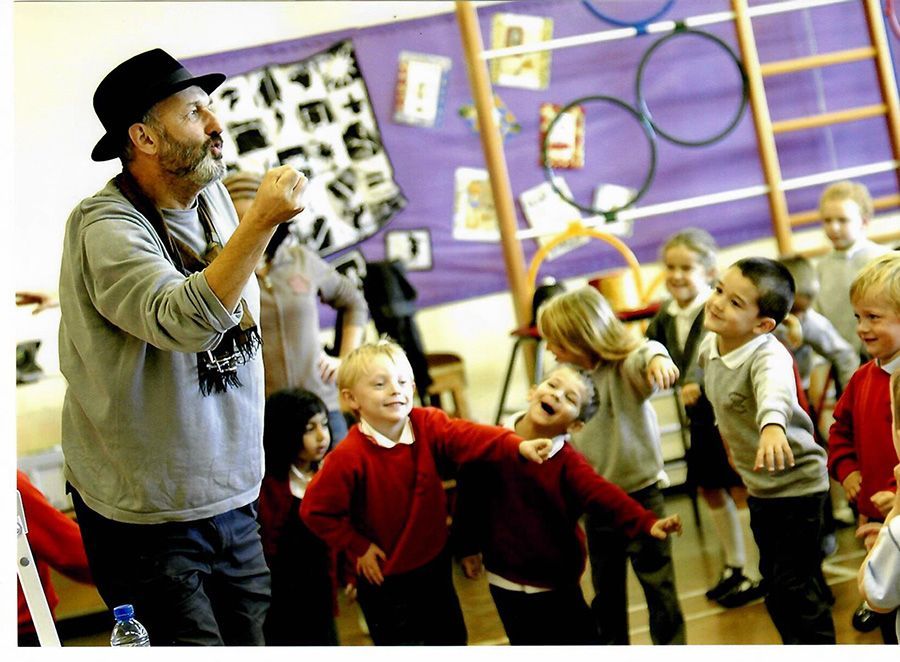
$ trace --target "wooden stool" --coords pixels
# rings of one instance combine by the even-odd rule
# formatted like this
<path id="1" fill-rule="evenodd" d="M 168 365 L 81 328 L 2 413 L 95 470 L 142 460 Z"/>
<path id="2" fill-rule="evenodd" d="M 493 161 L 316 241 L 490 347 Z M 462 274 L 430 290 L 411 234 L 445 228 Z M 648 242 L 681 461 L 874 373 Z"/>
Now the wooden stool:
<path id="1" fill-rule="evenodd" d="M 468 419 L 470 415 L 465 390 L 465 377 L 463 360 L 457 354 L 443 353 L 428 353 L 426 356 L 429 372 L 432 382 L 428 389 L 428 394 L 440 398 L 441 394 L 449 392 L 453 399 L 454 409 L 451 415 L 460 418 Z"/>

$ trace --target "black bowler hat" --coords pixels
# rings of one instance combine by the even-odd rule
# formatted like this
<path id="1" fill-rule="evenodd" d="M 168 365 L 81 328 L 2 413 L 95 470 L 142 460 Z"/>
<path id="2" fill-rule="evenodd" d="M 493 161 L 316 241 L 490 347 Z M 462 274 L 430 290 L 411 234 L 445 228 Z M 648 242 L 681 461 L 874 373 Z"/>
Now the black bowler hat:
<path id="1" fill-rule="evenodd" d="M 214 73 L 195 77 L 177 60 L 161 49 L 153 49 L 130 58 L 113 69 L 100 83 L 93 97 L 93 104 L 96 114 L 107 131 L 91 152 L 91 158 L 95 161 L 104 161 L 119 157 L 124 133 L 133 123 L 138 122 L 155 103 L 191 86 L 199 86 L 209 95 L 227 78 L 224 74 Z"/>

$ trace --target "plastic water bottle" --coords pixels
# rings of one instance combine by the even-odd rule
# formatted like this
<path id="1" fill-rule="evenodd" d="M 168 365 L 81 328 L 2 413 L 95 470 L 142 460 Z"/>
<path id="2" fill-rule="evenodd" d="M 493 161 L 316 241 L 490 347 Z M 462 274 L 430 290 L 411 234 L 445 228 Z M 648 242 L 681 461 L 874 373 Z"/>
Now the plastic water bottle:
<path id="1" fill-rule="evenodd" d="M 147 631 L 141 623 L 134 618 L 134 609 L 131 603 L 114 607 L 114 615 L 116 619 L 116 623 L 111 634 L 110 645 L 114 647 L 149 647 L 150 643 Z"/>

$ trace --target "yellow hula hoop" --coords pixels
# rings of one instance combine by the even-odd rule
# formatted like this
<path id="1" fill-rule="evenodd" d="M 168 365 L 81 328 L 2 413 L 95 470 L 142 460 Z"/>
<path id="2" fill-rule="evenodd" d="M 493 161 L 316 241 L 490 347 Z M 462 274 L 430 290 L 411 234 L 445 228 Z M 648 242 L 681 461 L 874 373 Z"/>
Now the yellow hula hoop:
<path id="1" fill-rule="evenodd" d="M 639 263 L 635 256 L 626 244 L 612 234 L 591 228 L 587 228 L 577 221 L 569 224 L 566 230 L 555 236 L 539 249 L 533 257 L 528 270 L 528 285 L 533 296 L 535 289 L 537 274 L 540 266 L 552 249 L 570 238 L 587 236 L 608 243 L 618 250 L 628 264 L 633 274 L 637 291 L 642 303 L 646 303 L 647 297 L 653 290 L 645 291 Z M 657 278 L 654 283 L 656 286 L 661 279 Z"/>

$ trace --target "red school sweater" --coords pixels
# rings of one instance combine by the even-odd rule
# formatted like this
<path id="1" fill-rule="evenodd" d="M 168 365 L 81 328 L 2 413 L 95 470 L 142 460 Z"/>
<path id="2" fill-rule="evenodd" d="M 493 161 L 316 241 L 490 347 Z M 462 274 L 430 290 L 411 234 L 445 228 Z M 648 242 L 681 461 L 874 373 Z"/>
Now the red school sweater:
<path id="1" fill-rule="evenodd" d="M 383 448 L 360 432 L 358 424 L 353 426 L 345 439 L 325 458 L 319 471 L 308 486 L 300 511 L 301 517 L 311 530 L 336 550 L 346 550 L 355 557 L 362 556 L 373 542 L 387 554 L 381 570 L 385 576 L 405 573 L 420 567 L 435 558 L 445 547 L 448 535 L 446 522 L 448 514 L 445 495 L 435 462 L 448 460 L 459 465 L 475 460 L 498 461 L 519 458 L 518 447 L 522 439 L 507 429 L 477 424 L 460 419 L 450 419 L 441 409 L 413 408 L 410 415 L 415 440 L 413 444 Z"/>
<path id="2" fill-rule="evenodd" d="M 893 475 L 893 467 L 897 465 L 898 459 L 891 432 L 892 418 L 890 399 L 890 375 L 880 368 L 875 361 L 870 361 L 856 371 L 836 405 L 834 412 L 834 422 L 829 431 L 828 450 L 829 474 L 841 484 L 852 471 L 860 471 L 862 481 L 857 503 L 859 512 L 871 519 L 883 520 L 883 516 L 869 499 L 874 493 L 885 490 L 896 491 L 897 487 Z"/>
<path id="3" fill-rule="evenodd" d="M 586 554 L 584 534 L 578 520 L 586 512 L 609 513 L 615 525 L 629 538 L 648 533 L 658 518 L 618 487 L 601 477 L 578 451 L 566 443 L 553 457 L 541 464 L 515 464 L 508 462 L 463 469 L 459 482 L 459 495 L 454 526 L 455 551 L 460 556 L 481 552 L 487 570 L 513 582 L 551 589 L 559 589 L 577 585 L 585 568 Z"/>

